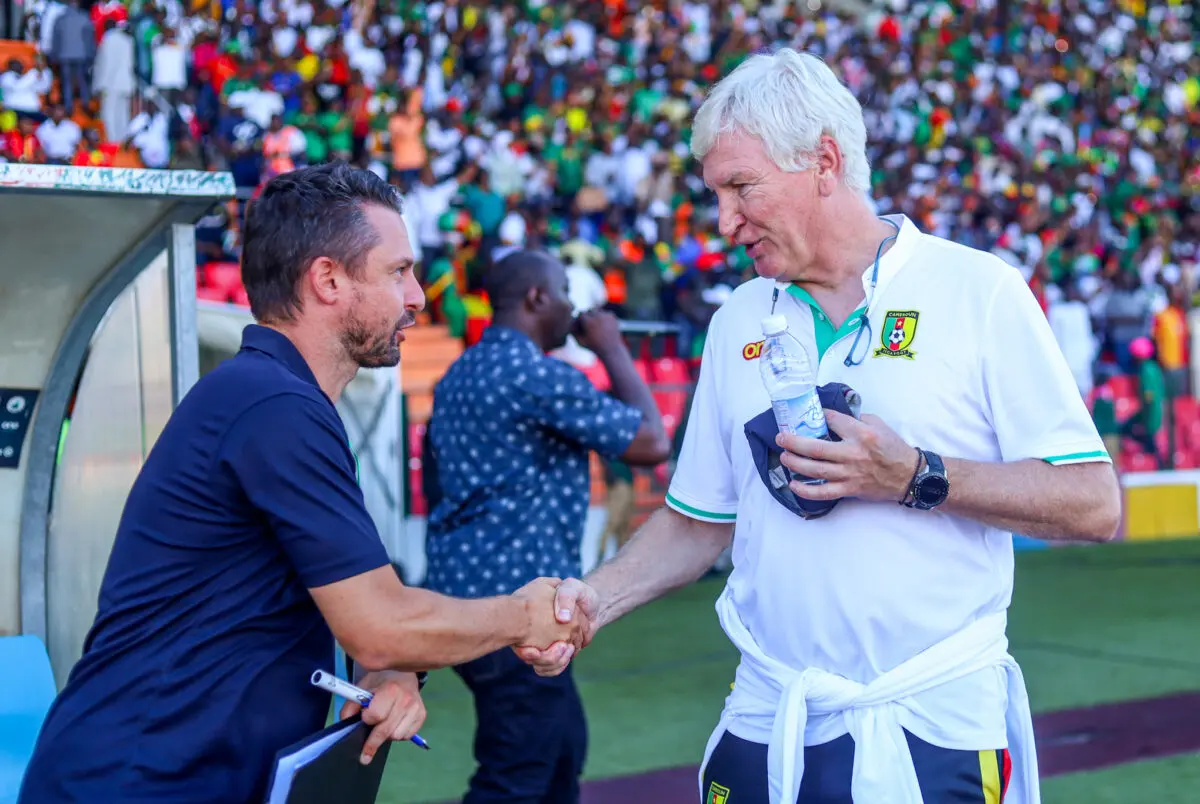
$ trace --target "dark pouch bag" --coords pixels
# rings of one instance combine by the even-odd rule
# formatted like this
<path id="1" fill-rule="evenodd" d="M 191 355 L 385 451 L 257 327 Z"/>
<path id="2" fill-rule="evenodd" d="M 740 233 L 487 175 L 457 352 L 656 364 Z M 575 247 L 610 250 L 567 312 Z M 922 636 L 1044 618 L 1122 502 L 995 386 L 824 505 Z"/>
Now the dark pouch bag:
<path id="1" fill-rule="evenodd" d="M 772 408 L 768 409 L 744 424 L 744 431 L 760 478 L 774 499 L 790 511 L 805 519 L 815 519 L 828 514 L 841 499 L 817 501 L 804 499 L 794 494 L 788 486 L 792 479 L 803 481 L 812 479 L 792 472 L 779 461 L 783 451 L 775 442 L 779 432 Z M 822 408 L 836 410 L 844 414 L 858 418 L 861 407 L 861 398 L 853 389 L 843 383 L 829 383 L 817 389 Z M 827 438 L 832 441 L 841 441 L 831 429 Z"/>

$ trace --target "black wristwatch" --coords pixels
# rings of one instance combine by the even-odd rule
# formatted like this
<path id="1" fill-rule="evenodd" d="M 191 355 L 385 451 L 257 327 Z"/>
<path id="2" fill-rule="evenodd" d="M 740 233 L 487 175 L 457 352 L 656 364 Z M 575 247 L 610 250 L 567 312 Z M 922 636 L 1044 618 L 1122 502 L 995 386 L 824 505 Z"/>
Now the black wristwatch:
<path id="1" fill-rule="evenodd" d="M 948 497 L 950 485 L 942 458 L 935 453 L 921 449 L 920 452 L 922 456 L 921 467 L 915 472 L 907 493 L 901 504 L 919 510 L 931 510 L 942 504 Z"/>

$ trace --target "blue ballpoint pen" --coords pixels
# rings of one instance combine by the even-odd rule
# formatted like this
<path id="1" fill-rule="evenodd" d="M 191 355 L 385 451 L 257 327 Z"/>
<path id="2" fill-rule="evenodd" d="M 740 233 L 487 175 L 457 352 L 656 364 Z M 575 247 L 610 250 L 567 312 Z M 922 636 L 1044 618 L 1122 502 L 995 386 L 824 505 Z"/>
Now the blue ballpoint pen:
<path id="1" fill-rule="evenodd" d="M 316 670 L 311 677 L 311 684 L 348 700 L 352 700 L 360 704 L 363 708 L 367 708 L 373 699 L 373 694 L 337 677 L 334 674 Z M 413 744 L 425 750 L 431 750 L 429 745 L 419 734 L 415 734 L 410 738 Z"/>

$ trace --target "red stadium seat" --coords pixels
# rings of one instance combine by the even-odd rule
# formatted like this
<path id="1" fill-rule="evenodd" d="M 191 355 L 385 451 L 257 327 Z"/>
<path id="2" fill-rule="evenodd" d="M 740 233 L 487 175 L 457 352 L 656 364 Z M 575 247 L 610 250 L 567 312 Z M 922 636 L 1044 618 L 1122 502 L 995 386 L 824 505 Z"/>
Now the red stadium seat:
<path id="1" fill-rule="evenodd" d="M 1200 420 L 1200 404 L 1195 397 L 1185 396 L 1174 400 L 1173 410 L 1177 424 L 1186 426 Z"/>
<path id="2" fill-rule="evenodd" d="M 1109 379 L 1109 385 L 1115 398 L 1119 399 L 1123 397 L 1130 398 L 1137 398 L 1137 384 L 1134 377 L 1130 375 L 1117 375 Z"/>
<path id="3" fill-rule="evenodd" d="M 1197 468 L 1196 453 L 1190 450 L 1177 450 L 1174 455 L 1174 469 L 1193 469 Z"/>
<path id="4" fill-rule="evenodd" d="M 423 489 L 423 451 L 426 425 L 422 423 L 408 425 L 408 453 L 406 463 L 411 498 L 410 503 L 411 509 L 408 513 L 415 516 L 426 516 L 428 512 Z"/>
<path id="5" fill-rule="evenodd" d="M 242 287 L 242 283 L 240 266 L 236 263 L 230 262 L 213 262 L 205 265 L 202 272 L 205 286 L 215 289 L 224 291 L 231 297 L 236 290 Z"/>
<path id="6" fill-rule="evenodd" d="M 1139 451 L 1135 452 L 1123 452 L 1121 456 L 1121 465 L 1122 471 L 1128 473 L 1154 471 L 1158 468 L 1153 458 L 1142 452 Z"/>
<path id="7" fill-rule="evenodd" d="M 669 391 L 653 391 L 653 396 L 663 420 L 664 426 L 668 437 L 673 437 L 676 430 L 682 420 L 687 398 L 681 392 Z"/>
<path id="8" fill-rule="evenodd" d="M 596 388 L 601 391 L 608 391 L 612 385 L 608 374 L 602 362 L 597 360 L 589 366 L 579 368 Z"/>
<path id="9" fill-rule="evenodd" d="M 229 294 L 224 290 L 210 287 L 198 286 L 196 290 L 197 299 L 201 300 L 224 303 L 229 302 Z"/>
<path id="10" fill-rule="evenodd" d="M 639 358 L 634 361 L 635 367 L 643 381 L 649 384 L 652 382 L 653 373 L 650 361 L 644 358 Z"/>
<path id="11" fill-rule="evenodd" d="M 685 361 L 676 357 L 663 357 L 653 363 L 655 388 L 654 395 L 659 409 L 663 416 L 668 436 L 672 436 L 683 419 L 688 399 L 688 388 L 691 382 L 690 369 Z"/>
<path id="12" fill-rule="evenodd" d="M 686 361 L 677 357 L 663 357 L 653 363 L 655 382 L 662 384 L 667 383 L 685 385 L 691 383 L 691 371 Z"/>
<path id="13" fill-rule="evenodd" d="M 1174 427 L 1174 447 L 1176 450 L 1185 449 L 1190 449 L 1191 445 L 1191 432 L 1188 426 L 1181 425 L 1177 422 Z"/>
<path id="14" fill-rule="evenodd" d="M 408 431 L 408 449 L 410 457 L 421 457 L 423 453 L 424 440 L 427 427 L 424 423 L 409 424 Z"/>
<path id="15" fill-rule="evenodd" d="M 249 308 L 250 304 L 248 294 L 245 288 L 239 284 L 239 286 L 233 291 L 232 302 L 236 305 Z"/>
<path id="16" fill-rule="evenodd" d="M 410 472 L 410 509 L 406 514 L 412 516 L 428 516 L 428 507 L 420 480 L 420 471 Z"/>

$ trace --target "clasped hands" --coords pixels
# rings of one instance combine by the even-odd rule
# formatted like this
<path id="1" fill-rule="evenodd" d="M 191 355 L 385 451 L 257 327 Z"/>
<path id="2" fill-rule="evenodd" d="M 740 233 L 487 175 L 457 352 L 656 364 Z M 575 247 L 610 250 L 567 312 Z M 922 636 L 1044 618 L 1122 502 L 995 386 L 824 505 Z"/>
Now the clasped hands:
<path id="1" fill-rule="evenodd" d="M 592 588 L 578 579 L 539 578 L 513 594 L 525 600 L 530 619 L 527 637 L 513 649 L 521 659 L 532 666 L 538 675 L 555 676 L 562 673 L 576 654 L 590 643 L 599 627 L 598 616 L 598 596 Z"/>

